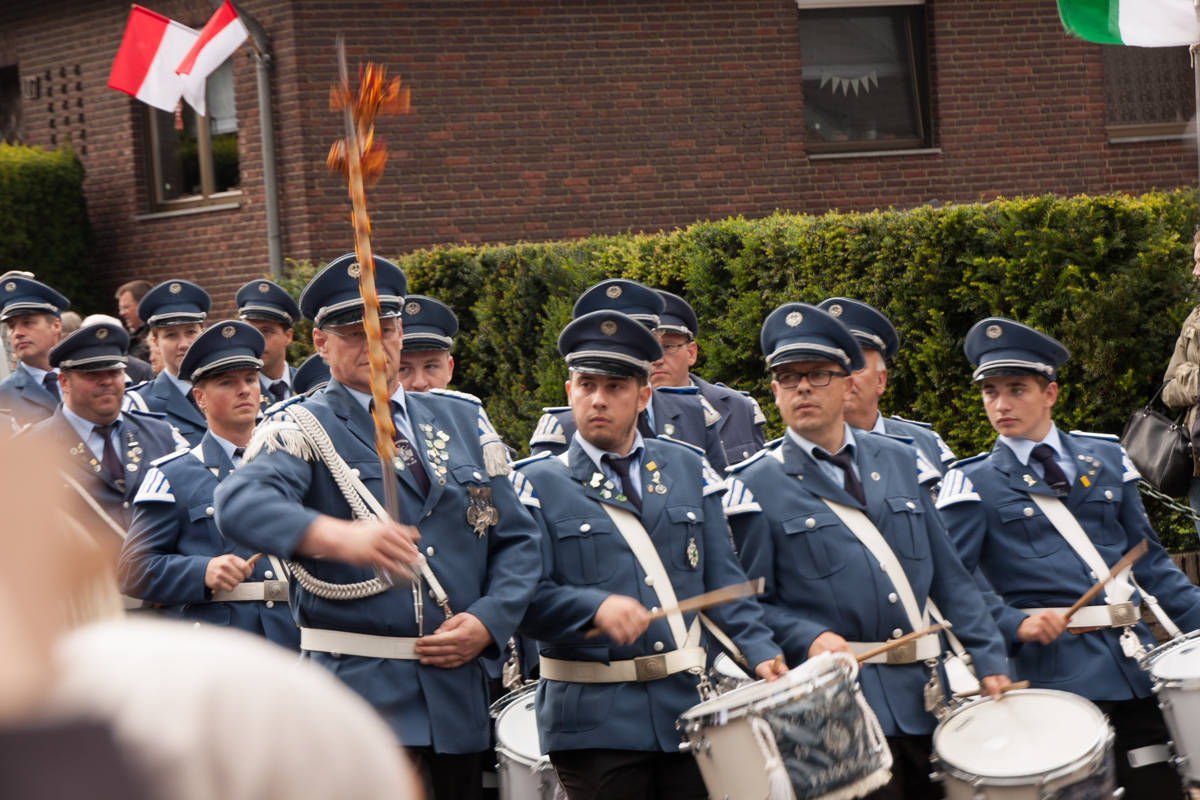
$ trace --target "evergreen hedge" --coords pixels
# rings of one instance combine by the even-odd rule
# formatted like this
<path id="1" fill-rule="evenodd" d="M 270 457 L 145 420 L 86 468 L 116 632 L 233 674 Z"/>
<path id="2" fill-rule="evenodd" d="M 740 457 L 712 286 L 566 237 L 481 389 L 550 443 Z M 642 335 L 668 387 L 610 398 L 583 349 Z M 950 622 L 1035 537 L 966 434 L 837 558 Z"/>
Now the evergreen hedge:
<path id="1" fill-rule="evenodd" d="M 95 311 L 103 311 L 108 305 L 98 292 L 86 262 L 96 240 L 89 222 L 83 188 L 84 168 L 71 148 L 65 145 L 51 152 L 41 148 L 6 144 L 0 141 L 0 273 L 15 270 L 32 271 L 38 280 L 49 285 L 72 300 L 72 308 L 84 316 Z"/>

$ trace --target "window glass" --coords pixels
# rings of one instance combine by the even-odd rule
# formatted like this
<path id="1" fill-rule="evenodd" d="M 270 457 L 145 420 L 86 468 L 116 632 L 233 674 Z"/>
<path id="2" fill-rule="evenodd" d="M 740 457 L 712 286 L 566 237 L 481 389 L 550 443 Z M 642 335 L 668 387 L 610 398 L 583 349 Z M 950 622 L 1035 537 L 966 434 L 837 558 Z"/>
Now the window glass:
<path id="1" fill-rule="evenodd" d="M 163 202 L 202 193 L 200 181 L 199 150 L 195 111 L 182 100 L 173 114 L 149 107 L 155 129 L 152 136 L 157 174 L 158 201 Z"/>
<path id="2" fill-rule="evenodd" d="M 209 77 L 207 85 L 207 108 L 213 160 L 214 178 L 214 191 L 221 192 L 237 187 L 240 182 L 240 175 L 238 151 L 238 128 L 233 81 L 233 61 L 229 59 Z"/>

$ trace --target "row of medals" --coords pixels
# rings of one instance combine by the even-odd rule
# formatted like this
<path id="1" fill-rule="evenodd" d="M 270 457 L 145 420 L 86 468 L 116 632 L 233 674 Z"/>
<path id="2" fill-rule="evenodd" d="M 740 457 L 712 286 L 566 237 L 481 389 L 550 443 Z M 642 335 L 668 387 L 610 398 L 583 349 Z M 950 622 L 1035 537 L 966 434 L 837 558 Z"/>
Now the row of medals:
<path id="1" fill-rule="evenodd" d="M 133 431 L 125 431 L 128 449 L 126 454 L 132 463 L 125 464 L 125 469 L 131 473 L 137 472 L 139 468 L 140 456 L 143 452 L 139 442 L 134 440 Z M 100 473 L 103 468 L 100 462 L 91 455 L 84 442 L 80 442 L 69 451 L 72 456 L 80 456 L 87 466 L 91 467 L 94 473 Z M 125 480 L 123 476 L 113 476 L 114 482 L 120 491 L 124 492 Z"/>

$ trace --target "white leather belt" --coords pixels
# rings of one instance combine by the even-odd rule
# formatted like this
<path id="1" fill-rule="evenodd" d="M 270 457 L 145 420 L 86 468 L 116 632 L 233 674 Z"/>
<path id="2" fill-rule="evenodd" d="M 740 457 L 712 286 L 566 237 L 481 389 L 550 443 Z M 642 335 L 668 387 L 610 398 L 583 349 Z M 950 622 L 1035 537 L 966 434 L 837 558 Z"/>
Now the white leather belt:
<path id="1" fill-rule="evenodd" d="M 1136 624 L 1140 619 L 1137 609 L 1132 602 L 1086 606 L 1075 612 L 1068 624 L 1068 629 L 1093 628 L 1111 628 L 1124 627 Z M 1067 607 L 1061 608 L 1026 608 L 1018 609 L 1029 617 L 1044 611 L 1051 611 L 1061 615 L 1069 611 Z"/>
<path id="2" fill-rule="evenodd" d="M 408 660 L 418 660 L 415 650 L 416 638 L 378 636 L 326 629 L 301 628 L 300 650 L 326 652 L 336 655 L 349 655 L 366 657 Z"/>
<path id="3" fill-rule="evenodd" d="M 285 581 L 267 580 L 260 582 L 244 582 L 238 585 L 231 591 L 214 592 L 212 602 L 232 602 L 247 601 L 288 602 L 288 588 Z"/>
<path id="4" fill-rule="evenodd" d="M 936 634 L 931 634 L 899 646 L 890 651 L 872 657 L 861 663 L 874 664 L 910 664 L 939 657 L 941 653 L 941 646 Z M 887 643 L 859 642 L 848 642 L 852 651 L 856 656 L 882 646 Z"/>
<path id="5" fill-rule="evenodd" d="M 123 610 L 138 610 L 149 606 L 150 604 L 141 599 L 135 598 L 125 595 L 121 595 L 121 599 Z"/>
<path id="6" fill-rule="evenodd" d="M 693 669 L 705 669 L 706 649 L 699 647 L 685 647 L 685 649 L 627 660 L 611 662 L 607 665 L 600 663 L 563 660 L 548 658 L 543 655 L 540 659 L 540 674 L 544 679 L 577 683 L 643 682 L 661 679 L 676 673 Z"/>

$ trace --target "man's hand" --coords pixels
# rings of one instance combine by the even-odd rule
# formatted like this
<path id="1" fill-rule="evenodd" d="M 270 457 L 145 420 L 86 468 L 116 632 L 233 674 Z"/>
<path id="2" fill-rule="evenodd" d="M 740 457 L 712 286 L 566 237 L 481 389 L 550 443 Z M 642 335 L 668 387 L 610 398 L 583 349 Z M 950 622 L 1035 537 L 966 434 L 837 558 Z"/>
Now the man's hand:
<path id="1" fill-rule="evenodd" d="M 322 557 L 357 566 L 378 566 L 402 573 L 407 572 L 407 566 L 419 561 L 419 551 L 414 543 L 421 538 L 415 527 L 384 520 L 365 522 L 352 522 L 323 515 L 313 520 L 296 551 L 299 556 Z"/>
<path id="2" fill-rule="evenodd" d="M 1001 687 L 1008 685 L 1011 682 L 1007 675 L 991 675 L 983 677 L 980 681 L 980 691 L 981 695 L 999 698 L 1001 695 L 999 691 Z"/>
<path id="3" fill-rule="evenodd" d="M 1066 629 L 1067 623 L 1061 614 L 1052 610 L 1046 609 L 1032 615 L 1020 623 L 1016 633 L 1019 642 L 1034 642 L 1044 645 L 1048 645 L 1060 636 Z"/>
<path id="4" fill-rule="evenodd" d="M 215 592 L 220 591 L 231 591 L 253 573 L 253 566 L 248 564 L 246 560 L 234 554 L 227 554 L 212 558 L 207 564 L 204 579 L 205 586 Z"/>
<path id="5" fill-rule="evenodd" d="M 810 646 L 807 657 L 811 658 L 824 652 L 843 652 L 853 655 L 853 652 L 849 645 L 844 638 L 830 631 L 825 631 L 818 636 Z"/>
<path id="6" fill-rule="evenodd" d="M 455 668 L 472 660 L 493 641 L 493 637 L 482 623 L 474 616 L 468 613 L 458 613 L 447 620 L 431 635 L 418 639 L 415 648 L 421 664 L 447 668 Z"/>
<path id="7" fill-rule="evenodd" d="M 634 598 L 618 594 L 611 594 L 601 603 L 592 620 L 593 625 L 607 635 L 618 645 L 627 645 L 635 641 L 649 626 L 648 611 Z"/>
<path id="8" fill-rule="evenodd" d="M 755 673 L 759 678 L 768 682 L 773 682 L 789 671 L 781 656 L 774 659 L 759 663 L 755 669 Z"/>

